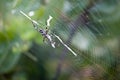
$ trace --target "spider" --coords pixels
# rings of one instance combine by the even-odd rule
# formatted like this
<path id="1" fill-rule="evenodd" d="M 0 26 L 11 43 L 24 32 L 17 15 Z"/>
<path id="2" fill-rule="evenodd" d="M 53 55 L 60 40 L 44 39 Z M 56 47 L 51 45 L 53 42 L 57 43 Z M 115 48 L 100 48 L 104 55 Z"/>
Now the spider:
<path id="1" fill-rule="evenodd" d="M 38 26 L 39 26 L 36 21 L 33 21 L 32 19 L 32 23 L 35 29 L 39 32 L 40 32 L 43 37 L 43 42 L 45 42 L 46 38 L 48 40 L 53 48 L 55 48 L 55 43 L 52 39 L 52 35 L 49 34 L 48 31 L 49 33 L 49 28 L 47 28 L 51 25 L 49 23 L 52 18 L 49 16 L 49 19 L 47 20 L 47 24 L 45 29 L 38 29 L 37 25 Z"/>
<path id="2" fill-rule="evenodd" d="M 48 21 L 47 19 L 47 24 L 45 29 L 40 28 L 39 30 L 38 26 L 40 26 L 40 24 L 34 20 L 32 20 L 29 16 L 24 13 L 25 12 L 20 11 L 20 13 L 21 13 L 31 21 L 35 29 L 39 32 L 40 32 L 43 37 L 43 42 L 44 42 L 46 38 L 50 43 L 53 48 L 55 48 L 55 43 L 52 39 L 52 35 L 48 34 L 49 30 L 48 27 L 50 26 L 50 22 L 52 18 L 50 15 Z M 41 24 L 43 25 L 42 22 Z"/>
<path id="3" fill-rule="evenodd" d="M 50 15 L 48 21 L 47 19 L 47 24 L 45 29 L 40 28 L 39 30 L 38 26 L 40 26 L 40 24 L 34 20 L 33 20 L 23 12 L 21 11 L 19 12 L 29 19 L 32 23 L 35 29 L 39 32 L 40 32 L 43 37 L 43 42 L 44 42 L 46 38 L 50 43 L 53 48 L 55 48 L 55 43 L 52 39 L 52 36 L 54 36 L 59 40 L 61 44 L 65 47 L 72 53 L 76 56 L 78 55 L 68 46 L 64 43 L 60 37 L 53 33 L 54 34 L 50 33 L 52 34 L 49 34 L 49 28 L 48 27 L 50 26 L 50 22 L 52 18 Z M 41 24 L 43 25 L 42 22 Z"/>

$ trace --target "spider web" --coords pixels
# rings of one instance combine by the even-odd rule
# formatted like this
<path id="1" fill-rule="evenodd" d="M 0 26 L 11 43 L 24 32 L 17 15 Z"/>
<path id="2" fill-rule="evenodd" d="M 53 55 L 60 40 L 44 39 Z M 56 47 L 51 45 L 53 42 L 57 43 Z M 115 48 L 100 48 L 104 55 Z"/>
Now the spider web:
<path id="1" fill-rule="evenodd" d="M 85 8 L 84 10 L 86 1 L 84 0 L 76 0 L 79 2 L 72 6 L 67 1 L 62 12 L 58 11 L 60 15 L 60 19 L 58 21 L 56 18 L 57 22 L 56 27 L 52 30 L 54 31 L 61 36 L 66 40 L 66 44 L 70 46 L 74 46 L 73 50 L 74 49 L 78 55 L 78 57 L 71 57 L 67 59 L 72 62 L 74 62 L 69 64 L 65 63 L 69 66 L 67 70 L 71 69 L 71 72 L 75 73 L 73 75 L 79 78 L 80 78 L 80 75 L 82 75 L 82 77 L 86 75 L 91 76 L 96 78 L 94 75 L 94 74 L 99 75 L 98 70 L 98 69 L 102 70 L 100 74 L 104 73 L 110 76 L 111 77 L 115 75 L 111 73 L 109 73 L 109 70 L 107 70 L 110 66 L 112 67 L 114 63 L 112 60 L 114 61 L 114 57 L 112 55 L 109 51 L 110 51 L 107 46 L 105 46 L 103 42 L 101 45 L 101 43 L 106 37 L 110 37 L 112 33 L 110 32 L 111 28 L 109 24 L 107 23 L 105 23 L 104 15 L 100 10 L 100 9 L 99 5 L 103 5 L 106 3 L 103 1 L 93 1 L 95 2 L 91 3 L 89 7 L 91 7 L 86 13 L 85 10 L 86 12 Z M 66 10 L 66 12 L 65 13 L 64 9 L 66 9 L 66 5 L 68 5 L 70 9 Z M 63 58 L 59 60 L 61 60 L 61 64 L 62 64 Z M 85 61 L 87 63 L 85 67 L 84 65 Z M 63 54 L 67 52 L 63 50 Z M 80 69 L 80 71 L 78 73 L 77 71 Z M 56 69 L 59 71 L 60 68 Z M 77 6 L 78 8 L 74 10 Z M 72 10 L 74 14 L 70 14 L 72 13 Z M 82 72 L 81 70 L 82 68 L 83 70 Z M 92 7 L 93 5 L 95 7 Z M 74 0 L 72 1 L 75 2 Z M 80 8 L 82 9 L 77 9 Z M 89 5 L 88 3 L 87 5 Z M 67 53 L 66 55 L 68 55 Z M 63 55 L 62 57 L 64 57 Z M 58 66 L 60 66 L 59 64 Z M 111 1 L 112 3 L 112 0 Z M 116 1 L 117 3 L 117 0 Z M 92 6 L 91 5 L 92 3 Z M 109 57 L 106 57 L 107 56 Z M 66 59 L 65 60 L 66 62 Z M 101 60 L 102 59 L 104 60 Z M 81 66 L 81 69 L 80 68 Z M 59 75 L 59 72 L 58 73 Z M 76 75 L 77 74 L 79 75 Z"/>
<path id="2" fill-rule="evenodd" d="M 89 0 L 66 0 L 66 1 L 62 0 L 58 2 L 56 2 L 52 5 L 50 5 L 52 9 L 47 11 L 46 10 L 45 19 L 47 19 L 46 16 L 52 15 L 54 21 L 53 22 L 55 23 L 51 23 L 50 30 L 53 33 L 57 35 L 61 38 L 60 39 L 59 41 L 54 37 L 53 39 L 55 40 L 57 47 L 58 48 L 53 49 L 49 48 L 53 51 L 50 51 L 52 60 L 58 60 L 58 63 L 55 70 L 54 77 L 55 80 L 60 77 L 60 74 L 65 74 L 71 77 L 66 79 L 74 78 L 72 80 L 78 79 L 84 80 L 92 77 L 93 78 L 96 80 L 98 80 L 101 76 L 102 78 L 102 80 L 107 79 L 109 79 L 104 77 L 105 75 L 110 76 L 110 78 L 114 77 L 114 75 L 112 72 L 113 68 L 114 69 L 113 65 L 115 65 L 115 59 L 113 55 L 114 52 L 109 49 L 110 48 L 108 44 L 107 46 L 107 40 L 111 38 L 112 34 L 111 30 L 112 28 L 105 18 L 111 17 L 103 12 L 105 12 L 104 10 L 102 11 L 103 8 L 101 8 L 103 4 L 103 7 L 107 5 L 107 2 L 102 0 L 93 0 L 95 1 Z M 70 53 L 70 50 L 66 50 L 66 48 L 62 45 L 60 44 L 60 40 L 61 40 L 73 50 L 78 56 L 76 57 L 71 54 L 67 54 Z M 112 1 L 114 0 L 110 0 L 110 5 L 108 5 L 108 7 L 111 6 L 116 7 L 112 5 L 115 3 L 116 3 L 118 6 L 120 2 L 118 0 Z M 64 2 L 63 8 L 60 9 L 55 6 L 56 3 L 56 5 L 58 4 L 63 2 L 61 1 L 65 1 Z M 38 47 L 34 47 L 34 49 L 32 49 L 33 53 L 38 51 L 39 53 L 39 49 Z M 46 50 L 46 45 L 44 44 L 41 46 L 43 50 Z M 105 8 L 107 14 L 107 7 L 106 9 Z M 35 56 L 38 55 L 37 53 Z M 57 57 L 55 58 L 52 57 Z M 111 69 L 111 73 L 110 71 Z"/>

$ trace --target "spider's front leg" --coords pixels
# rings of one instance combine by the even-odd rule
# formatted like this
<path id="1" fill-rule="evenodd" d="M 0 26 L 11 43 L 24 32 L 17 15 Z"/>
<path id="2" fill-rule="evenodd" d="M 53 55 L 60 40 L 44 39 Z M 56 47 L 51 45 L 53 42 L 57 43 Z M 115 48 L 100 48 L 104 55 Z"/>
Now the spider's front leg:
<path id="1" fill-rule="evenodd" d="M 47 27 L 45 28 L 46 32 L 45 30 L 46 34 L 48 34 L 49 30 L 49 28 Z"/>

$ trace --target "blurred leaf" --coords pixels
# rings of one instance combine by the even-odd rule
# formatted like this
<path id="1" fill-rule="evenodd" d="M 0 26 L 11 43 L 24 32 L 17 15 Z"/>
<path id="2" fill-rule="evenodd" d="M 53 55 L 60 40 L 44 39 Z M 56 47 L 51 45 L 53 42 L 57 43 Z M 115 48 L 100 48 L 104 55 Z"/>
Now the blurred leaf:
<path id="1" fill-rule="evenodd" d="M 25 72 L 17 72 L 13 75 L 12 80 L 27 80 L 27 76 Z"/>
<path id="2" fill-rule="evenodd" d="M 6 49 L 5 51 L 7 52 L 0 53 L 0 73 L 5 73 L 11 70 L 16 64 L 20 56 L 20 54 L 18 53 L 13 53 L 9 50 Z M 8 53 L 8 51 L 9 51 L 9 52 Z"/>
<path id="3" fill-rule="evenodd" d="M 15 66 L 18 61 L 20 57 L 20 52 L 21 52 L 26 49 L 25 48 L 23 45 L 19 46 L 20 42 L 18 41 L 20 41 L 18 36 L 15 36 L 17 35 L 13 33 L 15 32 L 12 32 L 8 30 L 8 32 L 7 30 L 5 34 L 2 32 L 0 32 L 0 73 L 5 73 L 13 69 L 14 66 L 15 68 Z"/>
<path id="4" fill-rule="evenodd" d="M 4 35 L 1 31 L 0 34 L 0 44 L 5 43 L 7 43 L 7 37 L 5 35 L 5 33 Z"/>

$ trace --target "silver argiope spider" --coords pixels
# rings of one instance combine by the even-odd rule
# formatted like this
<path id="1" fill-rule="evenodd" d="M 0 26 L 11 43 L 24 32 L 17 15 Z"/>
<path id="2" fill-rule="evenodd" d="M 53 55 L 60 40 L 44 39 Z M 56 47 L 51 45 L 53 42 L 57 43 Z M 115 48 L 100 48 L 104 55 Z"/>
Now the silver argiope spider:
<path id="1" fill-rule="evenodd" d="M 33 20 L 23 12 L 21 11 L 19 12 L 29 19 L 32 23 L 35 29 L 39 32 L 40 32 L 43 37 L 43 42 L 46 38 L 48 40 L 53 48 L 55 48 L 55 43 L 52 39 L 52 36 L 54 36 L 59 40 L 61 44 L 65 47 L 72 53 L 73 53 L 73 55 L 77 56 L 77 54 L 69 47 L 64 43 L 60 37 L 53 33 L 54 34 L 49 34 L 49 30 L 48 27 L 50 26 L 50 22 L 52 18 L 50 15 L 48 21 L 47 19 L 47 24 L 45 29 L 40 28 L 40 29 L 37 27 L 41 25 L 37 22 L 38 21 Z M 42 23 L 41 22 L 41 24 L 42 24 Z"/>
<path id="2" fill-rule="evenodd" d="M 39 28 L 37 27 L 41 25 L 40 24 L 34 20 L 32 20 L 29 16 L 24 13 L 25 12 L 20 11 L 20 13 L 21 13 L 31 21 L 35 29 L 39 32 L 40 32 L 43 37 L 43 41 L 45 41 L 46 38 L 50 43 L 53 48 L 55 48 L 55 43 L 52 39 L 51 35 L 49 33 L 48 35 L 49 29 L 48 28 L 50 25 L 50 23 L 49 23 L 52 18 L 50 15 L 48 21 L 47 19 L 47 24 L 45 29 Z M 41 24 L 43 25 L 42 22 Z"/>
<path id="3" fill-rule="evenodd" d="M 51 36 L 53 36 L 48 33 L 49 31 L 48 26 L 47 28 L 47 25 L 45 29 L 38 29 L 38 28 L 34 21 L 32 21 L 32 23 L 35 29 L 39 32 L 40 32 L 43 37 L 43 42 L 44 42 L 46 38 L 50 43 L 53 48 L 55 48 L 55 43 L 52 39 Z"/>

